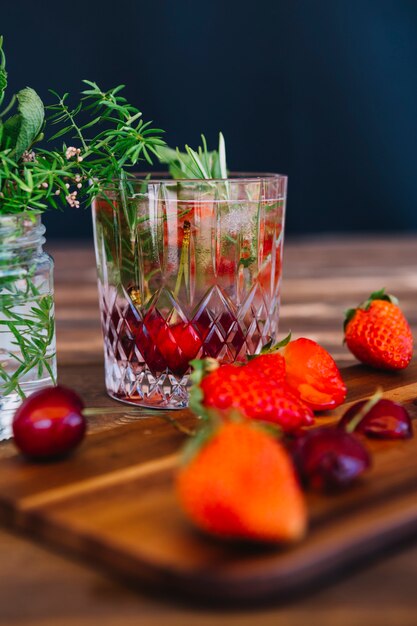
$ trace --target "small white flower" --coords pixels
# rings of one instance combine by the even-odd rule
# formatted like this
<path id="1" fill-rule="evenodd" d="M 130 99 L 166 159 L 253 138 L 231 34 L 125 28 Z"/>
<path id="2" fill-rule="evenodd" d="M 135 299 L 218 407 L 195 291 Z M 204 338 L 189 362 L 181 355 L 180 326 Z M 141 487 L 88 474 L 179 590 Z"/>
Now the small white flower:
<path id="1" fill-rule="evenodd" d="M 78 162 L 82 161 L 82 157 L 80 155 L 81 151 L 80 148 L 76 148 L 72 146 L 68 147 L 65 154 L 67 159 L 68 160 L 74 157 L 76 157 L 76 158 Z"/>
<path id="2" fill-rule="evenodd" d="M 22 156 L 22 161 L 25 162 L 31 162 L 35 161 L 35 152 L 33 151 L 24 151 L 24 152 Z"/>
<path id="3" fill-rule="evenodd" d="M 71 206 L 73 208 L 79 208 L 80 204 L 80 203 L 76 198 L 77 192 L 74 191 L 66 196 L 66 200 L 70 207 Z"/>
<path id="4" fill-rule="evenodd" d="M 65 155 L 68 160 L 77 155 L 77 148 L 71 146 L 67 148 Z"/>

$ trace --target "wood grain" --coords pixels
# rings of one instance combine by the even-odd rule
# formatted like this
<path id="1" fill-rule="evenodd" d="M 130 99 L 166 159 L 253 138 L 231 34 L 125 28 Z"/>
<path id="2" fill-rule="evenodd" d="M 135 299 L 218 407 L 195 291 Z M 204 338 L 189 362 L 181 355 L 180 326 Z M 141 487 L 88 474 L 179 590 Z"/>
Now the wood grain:
<path id="1" fill-rule="evenodd" d="M 93 428 L 89 437 L 77 454 L 57 464 L 29 464 L 16 454 L 0 461 L 0 515 L 5 522 L 45 541 L 81 555 L 89 560 L 136 582 L 144 582 L 185 594 L 190 599 L 203 598 L 213 600 L 243 602 L 283 597 L 310 587 L 352 565 L 369 558 L 417 532 L 417 440 L 398 442 L 370 442 L 375 465 L 369 475 L 351 490 L 333 495 L 309 494 L 310 529 L 305 540 L 292 548 L 269 549 L 230 545 L 200 535 L 189 526 L 178 507 L 173 490 L 174 473 L 178 463 L 178 449 L 185 436 L 162 416 L 154 416 L 150 415 L 123 423 L 113 422 L 113 428 Z M 405 371 L 395 374 L 378 374 L 361 366 L 345 368 L 344 373 L 349 389 L 348 403 L 367 397 L 377 384 L 383 386 L 385 397 L 400 400 L 417 418 L 417 361 Z M 85 366 L 81 368 L 67 368 L 68 374 L 76 377 L 71 386 L 83 393 L 87 402 L 99 396 L 97 370 Z M 176 421 L 185 426 L 194 425 L 195 419 L 188 411 L 175 412 Z M 333 422 L 346 406 L 319 419 Z M 113 420 L 125 410 L 124 405 L 115 405 Z"/>
<path id="2" fill-rule="evenodd" d="M 154 597 L 122 585 L 96 570 L 55 553 L 4 530 L 0 530 L 0 625 L 50 626 L 133 625 L 139 623 L 149 625 L 211 626 L 214 621 L 230 626 L 258 623 L 262 625 L 304 626 L 307 622 L 312 626 L 350 626 L 354 623 L 383 626 L 399 625 L 412 626 L 416 623 L 417 599 L 414 582 L 417 575 L 417 544 L 408 540 L 401 552 L 394 556 L 387 553 L 384 560 L 369 565 L 359 572 L 350 568 L 342 581 L 335 578 L 332 585 L 305 598 L 302 602 L 288 599 L 284 607 L 265 606 L 254 613 L 238 610 L 228 612 L 199 608 L 186 608 L 165 599 L 163 590 Z M 294 333 L 320 339 L 344 365 L 355 362 L 342 345 L 340 326 L 342 311 L 367 296 L 371 290 L 383 286 L 396 293 L 417 336 L 417 236 L 385 237 L 373 236 L 351 237 L 331 235 L 287 241 L 285 250 L 283 302 L 281 320 L 281 332 L 291 328 Z M 91 244 L 72 244 L 66 247 L 61 244 L 49 247 L 56 261 L 56 288 L 59 366 L 60 382 L 72 385 L 77 384 L 79 370 L 83 393 L 88 386 L 85 380 L 86 368 L 93 366 L 97 380 L 92 401 L 95 405 L 108 407 L 113 403 L 105 397 L 102 372 L 102 347 L 99 323 L 93 250 Z M 91 432 L 103 432 L 126 420 L 118 409 L 113 417 L 106 415 L 91 420 Z M 0 446 L 0 457 L 6 458 L 15 455 L 11 444 L 4 442 Z"/>

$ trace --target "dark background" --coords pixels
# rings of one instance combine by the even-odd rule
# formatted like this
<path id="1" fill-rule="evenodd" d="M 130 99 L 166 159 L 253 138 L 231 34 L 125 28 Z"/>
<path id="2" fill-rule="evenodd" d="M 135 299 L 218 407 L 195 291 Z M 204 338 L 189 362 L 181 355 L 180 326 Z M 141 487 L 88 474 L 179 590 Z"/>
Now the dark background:
<path id="1" fill-rule="evenodd" d="M 35 88 L 46 102 L 51 101 L 47 88 L 78 93 L 81 79 L 93 79 L 105 88 L 126 83 L 126 96 L 143 111 L 145 119 L 151 119 L 167 131 L 166 140 L 172 145 L 197 144 L 202 131 L 215 148 L 219 129 L 226 135 L 229 168 L 236 170 L 274 171 L 289 174 L 288 227 L 289 232 L 358 231 L 401 231 L 417 229 L 417 1 L 396 0 L 259 0 L 234 2 L 226 0 L 144 0 L 44 2 L 25 1 L 9 3 L 2 1 L 0 32 L 5 36 L 10 84 L 9 94 L 27 84 Z M 69 209 L 61 215 L 50 213 L 46 219 L 49 237 L 90 236 L 90 211 Z"/>

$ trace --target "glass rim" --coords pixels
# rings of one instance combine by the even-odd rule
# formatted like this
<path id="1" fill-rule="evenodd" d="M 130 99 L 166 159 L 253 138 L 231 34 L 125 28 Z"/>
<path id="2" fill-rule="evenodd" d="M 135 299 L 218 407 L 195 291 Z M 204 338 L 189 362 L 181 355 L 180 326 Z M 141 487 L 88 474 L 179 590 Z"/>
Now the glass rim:
<path id="1" fill-rule="evenodd" d="M 153 184 L 162 183 L 176 184 L 191 183 L 195 184 L 210 183 L 252 183 L 264 181 L 288 181 L 288 175 L 278 173 L 266 172 L 230 172 L 229 178 L 173 178 L 169 172 L 155 171 L 157 172 L 132 172 L 125 182 L 135 182 L 135 180 L 142 182 L 148 182 Z"/>

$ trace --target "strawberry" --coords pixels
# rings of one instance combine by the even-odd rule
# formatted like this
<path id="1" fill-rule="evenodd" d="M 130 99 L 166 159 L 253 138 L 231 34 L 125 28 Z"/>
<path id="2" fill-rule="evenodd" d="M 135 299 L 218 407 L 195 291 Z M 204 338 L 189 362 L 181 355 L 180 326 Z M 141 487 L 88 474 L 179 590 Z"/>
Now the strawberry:
<path id="1" fill-rule="evenodd" d="M 299 487 L 291 461 L 283 446 L 265 431 L 249 422 L 224 422 L 207 438 L 188 463 L 179 470 L 176 480 L 176 490 L 181 506 L 189 518 L 199 529 L 222 538 L 268 542 L 291 542 L 301 539 L 306 529 L 306 508 L 302 492 Z"/>
<path id="2" fill-rule="evenodd" d="M 383 289 L 371 294 L 369 298 L 355 309 L 347 310 L 344 328 L 346 345 L 357 359 L 363 363 L 379 369 L 393 370 L 404 369 L 409 363 L 412 357 L 413 347 L 413 337 L 407 321 L 398 305 L 398 299 L 388 294 Z"/>
<path id="3" fill-rule="evenodd" d="M 326 410 L 335 408 L 344 402 L 347 390 L 337 366 L 330 354 L 316 342 L 307 338 L 300 338 L 288 343 L 283 349 L 283 356 L 285 360 L 286 376 L 286 382 L 294 394 L 313 410 Z"/>
<path id="4" fill-rule="evenodd" d="M 247 370 L 252 372 L 256 375 L 272 379 L 277 382 L 284 383 L 285 380 L 286 366 L 284 357 L 277 351 L 263 353 L 250 359 L 248 364 L 246 366 Z"/>
<path id="5" fill-rule="evenodd" d="M 286 432 L 295 431 L 302 427 L 313 423 L 313 412 L 295 397 L 287 387 L 283 380 L 278 381 L 256 373 L 256 369 L 252 363 L 246 366 L 226 365 L 219 367 L 217 362 L 211 359 L 204 361 L 196 361 L 192 363 L 196 370 L 191 378 L 197 383 L 202 396 L 199 400 L 205 408 L 212 408 L 233 413 L 234 409 L 246 417 L 277 424 Z M 204 375 L 212 367 L 216 369 Z"/>
<path id="6" fill-rule="evenodd" d="M 256 372 L 258 376 L 263 376 L 285 385 L 292 394 L 313 410 L 322 410 L 335 408 L 345 400 L 346 394 L 346 388 L 336 364 L 330 354 L 314 341 L 304 337 L 290 342 L 291 335 L 288 335 L 284 340 L 272 347 L 266 346 L 261 354 L 252 358 L 246 367 Z"/>

